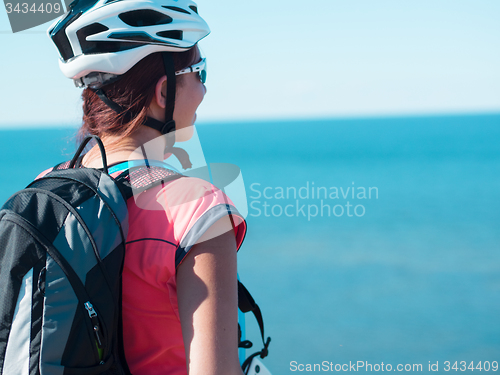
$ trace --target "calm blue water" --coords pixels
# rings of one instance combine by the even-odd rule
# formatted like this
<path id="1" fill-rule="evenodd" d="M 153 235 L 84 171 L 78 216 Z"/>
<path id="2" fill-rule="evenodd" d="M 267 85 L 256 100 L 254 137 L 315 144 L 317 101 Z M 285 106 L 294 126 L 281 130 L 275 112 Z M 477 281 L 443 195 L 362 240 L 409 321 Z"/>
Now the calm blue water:
<path id="1" fill-rule="evenodd" d="M 263 309 L 268 334 L 272 336 L 270 355 L 265 362 L 275 375 L 291 373 L 290 362 L 312 364 L 327 361 L 340 364 L 358 361 L 387 365 L 422 364 L 425 373 L 429 364 L 439 362 L 439 373 L 444 373 L 444 361 L 475 361 L 500 361 L 500 145 L 500 115 L 472 116 L 245 123 L 200 125 L 198 131 L 207 161 L 233 163 L 241 168 L 250 207 L 248 219 L 249 231 L 239 256 L 240 276 Z M 0 131 L 0 162 L 3 173 L 0 182 L 0 201 L 6 200 L 10 194 L 27 184 L 42 170 L 69 157 L 74 147 L 71 130 Z M 303 186 L 303 198 L 280 199 L 280 188 L 298 191 Z M 328 197 L 312 197 L 312 185 L 328 191 Z M 308 205 L 312 213 L 328 203 L 330 212 L 307 217 Z M 372 199 L 357 198 L 362 187 L 372 189 Z M 249 317 L 251 336 L 257 342 L 256 327 Z M 351 189 L 345 199 L 340 192 L 354 187 L 356 195 L 353 199 Z M 346 204 L 351 204 L 351 217 L 347 216 Z M 330 198 L 336 187 L 340 197 Z M 264 213 L 264 204 L 268 205 L 268 217 Z M 309 185 L 309 198 L 304 196 Z M 335 214 L 330 209 L 338 204 Z M 268 199 L 262 195 L 265 187 Z M 283 211 L 288 204 L 288 215 Z"/>

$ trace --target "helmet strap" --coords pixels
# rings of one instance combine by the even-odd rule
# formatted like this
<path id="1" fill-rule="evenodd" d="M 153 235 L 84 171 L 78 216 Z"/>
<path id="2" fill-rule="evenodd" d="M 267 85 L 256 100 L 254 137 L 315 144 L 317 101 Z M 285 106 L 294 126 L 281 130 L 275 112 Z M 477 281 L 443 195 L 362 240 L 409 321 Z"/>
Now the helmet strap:
<path id="1" fill-rule="evenodd" d="M 165 116 L 165 123 L 173 122 L 174 107 L 175 103 L 176 89 L 176 78 L 173 57 L 172 53 L 167 52 L 163 52 L 162 55 L 166 77 L 167 77 L 166 97 Z"/>
<path id="2" fill-rule="evenodd" d="M 162 52 L 162 56 L 165 72 L 167 79 L 166 95 L 165 114 L 165 120 L 164 122 L 148 117 L 145 122 L 144 125 L 159 131 L 163 135 L 170 133 L 175 131 L 175 123 L 173 119 L 176 91 L 176 78 L 173 57 L 172 53 L 166 52 Z M 176 141 L 173 133 L 172 136 L 168 137 L 167 148 L 171 148 Z"/>
<path id="3" fill-rule="evenodd" d="M 91 88 L 105 104 L 118 114 L 119 114 L 125 111 L 122 107 L 107 97 L 105 93 L 101 88 L 97 89 L 93 89 Z"/>
<path id="4" fill-rule="evenodd" d="M 172 53 L 167 52 L 163 52 L 162 56 L 165 72 L 167 79 L 166 95 L 165 116 L 165 123 L 150 117 L 147 118 L 144 124 L 145 125 L 159 131 L 163 135 L 175 131 L 175 123 L 173 119 L 174 107 L 175 107 L 176 85 L 176 79 L 174 63 Z M 97 94 L 100 99 L 109 107 L 118 114 L 128 111 L 107 97 L 102 88 L 95 89 L 88 87 Z M 171 148 L 175 142 L 175 138 L 171 137 L 173 142 L 173 143 L 166 146 Z"/>
<path id="5" fill-rule="evenodd" d="M 164 152 L 173 154 L 179 161 L 184 169 L 193 167 L 188 154 L 183 148 L 173 147 L 175 143 L 175 131 L 176 127 L 173 118 L 175 105 L 176 89 L 176 79 L 173 54 L 168 52 L 163 52 L 162 56 L 165 72 L 167 79 L 166 95 L 165 116 L 165 123 L 149 117 L 147 118 L 144 124 L 159 131 L 162 135 L 166 135 L 166 141 L 167 143 Z"/>
<path id="6" fill-rule="evenodd" d="M 167 52 L 163 52 L 162 55 L 167 81 L 166 94 L 165 117 L 165 122 L 160 121 L 150 117 L 147 117 L 143 125 L 150 127 L 158 131 L 163 135 L 167 135 L 166 137 L 167 145 L 166 143 L 165 153 L 172 153 L 178 158 L 184 169 L 191 168 L 192 164 L 186 151 L 177 147 L 173 147 L 175 143 L 175 121 L 173 120 L 173 116 L 175 104 L 176 86 L 176 79 L 174 63 L 172 53 Z M 128 111 L 107 97 L 104 91 L 101 89 L 92 89 L 105 104 L 118 114 L 125 112 L 125 116 L 127 116 Z"/>

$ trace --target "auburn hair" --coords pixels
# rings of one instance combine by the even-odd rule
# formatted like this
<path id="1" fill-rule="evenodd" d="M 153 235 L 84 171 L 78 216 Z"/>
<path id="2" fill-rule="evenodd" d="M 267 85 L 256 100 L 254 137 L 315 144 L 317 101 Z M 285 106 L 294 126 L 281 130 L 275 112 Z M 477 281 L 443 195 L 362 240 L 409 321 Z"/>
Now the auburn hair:
<path id="1" fill-rule="evenodd" d="M 111 136 L 128 136 L 138 129 L 146 120 L 148 108 L 154 97 L 156 84 L 161 77 L 165 75 L 163 60 L 160 52 L 146 56 L 115 82 L 104 86 L 103 90 L 108 98 L 122 107 L 128 109 L 128 113 L 118 114 L 105 104 L 92 89 L 87 88 L 82 92 L 83 108 L 83 122 L 78 132 L 77 138 L 80 142 L 86 135 L 96 135 L 100 137 Z M 174 61 L 174 67 L 176 71 L 180 70 L 195 63 L 197 46 L 186 51 L 172 54 Z M 176 78 L 177 85 L 183 84 L 180 76 Z"/>

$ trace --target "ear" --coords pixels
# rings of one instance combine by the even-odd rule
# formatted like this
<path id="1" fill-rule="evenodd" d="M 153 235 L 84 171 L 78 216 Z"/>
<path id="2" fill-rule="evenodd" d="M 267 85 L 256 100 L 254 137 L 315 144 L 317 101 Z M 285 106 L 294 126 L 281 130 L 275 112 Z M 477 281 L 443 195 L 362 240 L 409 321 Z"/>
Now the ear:
<path id="1" fill-rule="evenodd" d="M 166 106 L 166 85 L 167 77 L 163 75 L 158 81 L 156 85 L 155 91 L 155 95 L 156 101 L 161 108 L 165 108 Z"/>

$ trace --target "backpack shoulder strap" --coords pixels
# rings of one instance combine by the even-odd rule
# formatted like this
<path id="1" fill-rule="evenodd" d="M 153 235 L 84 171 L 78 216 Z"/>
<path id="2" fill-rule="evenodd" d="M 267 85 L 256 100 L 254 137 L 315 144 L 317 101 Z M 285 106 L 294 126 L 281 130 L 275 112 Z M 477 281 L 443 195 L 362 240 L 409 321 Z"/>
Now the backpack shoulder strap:
<path id="1" fill-rule="evenodd" d="M 109 169 L 109 173 L 113 174 L 121 171 L 114 179 L 122 191 L 126 199 L 127 199 L 138 193 L 166 183 L 185 176 L 168 164 L 157 161 L 139 160 L 134 160 L 118 164 Z"/>

